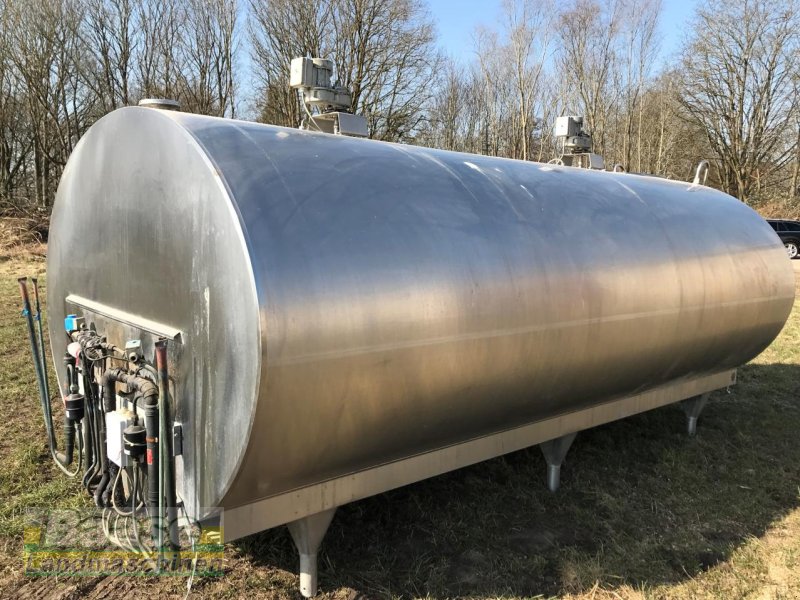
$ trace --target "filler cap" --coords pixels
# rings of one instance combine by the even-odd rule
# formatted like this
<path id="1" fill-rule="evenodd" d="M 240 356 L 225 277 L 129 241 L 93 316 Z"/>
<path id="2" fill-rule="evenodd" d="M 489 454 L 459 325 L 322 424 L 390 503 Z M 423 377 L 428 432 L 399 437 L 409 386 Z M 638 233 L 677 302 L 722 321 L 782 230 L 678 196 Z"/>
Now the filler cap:
<path id="1" fill-rule="evenodd" d="M 153 108 L 164 110 L 172 110 L 176 111 L 180 110 L 180 104 L 177 100 L 157 98 L 145 98 L 138 101 L 138 106 L 142 107 Z"/>

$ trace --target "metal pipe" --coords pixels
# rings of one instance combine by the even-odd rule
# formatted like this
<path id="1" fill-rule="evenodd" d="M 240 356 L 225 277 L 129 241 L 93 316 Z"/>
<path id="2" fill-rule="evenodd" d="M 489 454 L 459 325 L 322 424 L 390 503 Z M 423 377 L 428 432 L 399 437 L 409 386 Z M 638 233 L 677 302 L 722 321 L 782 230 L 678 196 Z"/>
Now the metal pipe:
<path id="1" fill-rule="evenodd" d="M 158 399 L 154 397 L 147 397 L 144 402 L 146 439 L 146 459 L 148 479 L 147 486 L 147 504 L 151 519 L 151 534 L 160 554 L 163 544 L 163 533 L 161 528 L 162 510 L 162 502 L 160 486 L 160 461 L 158 431 Z"/>
<path id="2" fill-rule="evenodd" d="M 31 350 L 45 425 L 47 431 L 49 452 L 55 463 L 63 473 L 71 477 L 76 476 L 83 464 L 82 457 L 83 453 L 82 438 L 78 438 L 79 463 L 76 471 L 69 471 L 65 466 L 72 463 L 75 431 L 73 422 L 65 415 L 64 429 L 66 438 L 65 445 L 66 454 L 57 453 L 56 440 L 52 421 L 46 376 L 43 370 L 44 356 L 40 353 L 39 343 L 37 342 L 27 285 L 27 277 L 18 278 L 18 283 L 22 299 L 23 307 L 22 313 L 26 320 Z M 37 318 L 40 318 L 40 309 L 37 290 L 36 295 Z M 40 328 L 39 335 L 43 342 L 42 331 Z"/>
<path id="3" fill-rule="evenodd" d="M 171 549 L 177 549 L 178 536 L 176 502 L 176 495 L 173 462 L 172 440 L 167 429 L 167 422 L 170 418 L 171 413 L 169 403 L 169 377 L 167 361 L 167 340 L 161 338 L 155 345 L 156 362 L 158 374 L 159 396 L 160 405 L 159 416 L 159 433 L 161 454 L 160 467 L 164 495 L 159 495 L 162 500 L 166 495 L 166 514 L 169 531 L 169 541 Z"/>
<path id="4" fill-rule="evenodd" d="M 698 165 L 693 181 L 693 185 L 705 185 L 708 176 L 709 166 L 709 162 L 706 160 L 702 160 Z"/>
<path id="5" fill-rule="evenodd" d="M 46 395 L 44 386 L 42 369 L 33 322 L 27 284 L 27 277 L 18 278 L 18 283 L 22 299 L 23 307 L 22 315 L 25 316 L 34 367 L 44 419 L 48 437 L 48 444 L 51 454 L 55 454 L 56 447 L 55 436 L 53 429 L 52 420 L 48 418 L 49 411 L 47 409 L 49 402 L 49 396 Z"/>
<path id="6" fill-rule="evenodd" d="M 43 333 L 42 318 L 37 277 L 31 279 L 33 285 L 36 314 L 34 318 L 37 323 L 39 347 L 38 346 L 42 375 L 42 380 L 44 387 L 44 394 L 48 401 L 46 403 L 48 418 L 52 421 L 52 412 L 49 400 L 50 397 L 46 355 Z"/>

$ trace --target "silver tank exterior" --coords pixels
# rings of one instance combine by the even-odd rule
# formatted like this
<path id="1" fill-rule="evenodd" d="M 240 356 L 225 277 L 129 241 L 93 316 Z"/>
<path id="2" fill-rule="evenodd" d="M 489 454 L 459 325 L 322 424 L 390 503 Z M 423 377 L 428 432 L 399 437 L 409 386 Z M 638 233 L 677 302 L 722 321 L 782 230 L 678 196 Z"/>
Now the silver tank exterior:
<path id="1" fill-rule="evenodd" d="M 202 517 L 206 507 L 236 507 L 322 481 L 652 388 L 663 383 L 730 369 L 758 355 L 778 335 L 793 305 L 794 283 L 791 265 L 775 233 L 755 212 L 733 198 L 710 188 L 634 175 L 603 173 L 369 141 L 144 108 L 123 108 L 98 121 L 82 139 L 66 167 L 54 209 L 48 262 L 51 336 L 58 357 L 66 295 L 75 294 L 182 330 L 174 361 L 176 418 L 184 425 L 184 453 L 178 460 L 178 490 L 195 516 Z"/>

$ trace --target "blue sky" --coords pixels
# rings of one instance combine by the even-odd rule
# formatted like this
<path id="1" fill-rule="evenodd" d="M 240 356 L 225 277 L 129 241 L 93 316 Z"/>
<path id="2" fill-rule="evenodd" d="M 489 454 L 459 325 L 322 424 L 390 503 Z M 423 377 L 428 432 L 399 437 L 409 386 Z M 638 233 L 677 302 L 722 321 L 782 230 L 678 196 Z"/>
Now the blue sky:
<path id="1" fill-rule="evenodd" d="M 473 58 L 473 34 L 477 25 L 495 26 L 500 15 L 501 0 L 429 0 L 428 4 L 432 15 L 436 22 L 439 34 L 439 43 L 448 54 L 465 62 Z M 661 36 L 661 54 L 662 62 L 668 60 L 679 48 L 688 23 L 692 17 L 699 0 L 663 0 L 662 13 L 659 27 Z"/>

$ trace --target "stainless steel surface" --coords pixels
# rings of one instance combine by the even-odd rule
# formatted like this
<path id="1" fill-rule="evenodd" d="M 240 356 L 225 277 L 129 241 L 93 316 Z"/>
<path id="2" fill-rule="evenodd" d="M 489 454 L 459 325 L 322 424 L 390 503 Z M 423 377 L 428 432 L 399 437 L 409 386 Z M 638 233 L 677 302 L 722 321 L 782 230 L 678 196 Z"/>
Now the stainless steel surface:
<path id="1" fill-rule="evenodd" d="M 97 122 L 78 145 L 65 170 L 53 214 L 49 260 L 51 337 L 58 342 L 69 293 L 181 330 L 181 340 L 171 357 L 177 415 L 185 435 L 177 488 L 194 516 L 203 516 L 202 507 L 224 506 L 227 514 L 252 518 L 247 527 L 276 525 L 337 505 L 315 500 L 282 521 L 256 514 L 258 506 L 317 486 L 339 499 L 359 496 L 346 483 L 367 472 L 424 454 L 448 466 L 447 448 L 572 414 L 587 414 L 603 403 L 730 370 L 763 351 L 783 326 L 795 297 L 792 269 L 776 234 L 757 214 L 733 198 L 705 187 L 618 173 L 604 173 L 447 152 L 142 108 L 125 108 Z M 374 493 L 415 480 L 418 474 L 400 470 L 395 477 L 362 484 Z M 120 326 L 113 335 L 141 338 L 148 357 L 154 340 Z M 552 431 L 525 439 L 535 444 L 569 432 Z M 113 330 L 115 325 L 87 311 L 87 320 Z M 324 482 L 343 482 L 335 494 Z"/>
<path id="2" fill-rule="evenodd" d="M 560 478 L 561 466 L 578 432 L 572 432 L 572 433 L 541 443 L 540 446 L 547 464 L 547 483 L 548 487 L 551 492 L 556 492 L 560 485 Z"/>
<path id="3" fill-rule="evenodd" d="M 684 400 L 681 404 L 687 419 L 687 431 L 688 435 L 693 436 L 696 434 L 697 428 L 697 424 L 699 417 L 706 405 L 710 395 L 707 393 Z"/>
<path id="4" fill-rule="evenodd" d="M 95 315 L 106 317 L 116 322 L 131 326 L 133 328 L 175 341 L 180 341 L 181 331 L 173 327 L 108 306 L 74 294 L 69 294 L 65 300 L 67 304 L 79 309 L 83 309 Z"/>
<path id="5" fill-rule="evenodd" d="M 735 384 L 736 371 L 727 371 L 718 374 L 669 383 L 655 389 L 536 422 L 463 442 L 318 483 L 245 505 L 224 510 L 223 521 L 225 539 L 230 540 L 286 523 L 380 493 L 386 490 L 419 481 L 576 432 L 581 431 Z"/>
<path id="6" fill-rule="evenodd" d="M 298 550 L 300 561 L 300 589 L 302 596 L 311 598 L 317 594 L 317 553 L 321 543 L 335 513 L 335 507 L 288 523 L 288 528 Z"/>

